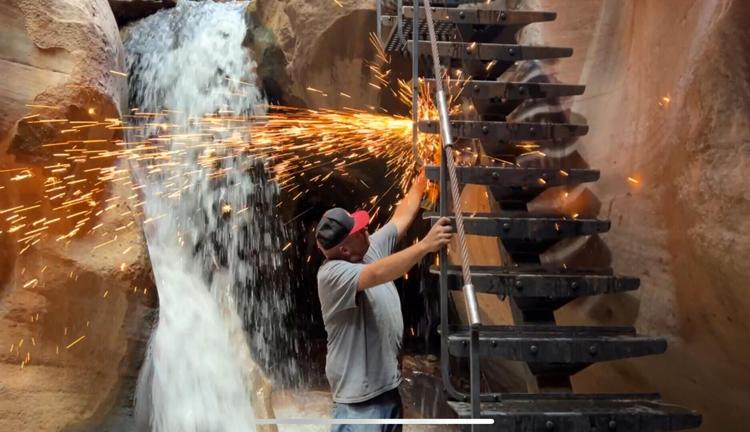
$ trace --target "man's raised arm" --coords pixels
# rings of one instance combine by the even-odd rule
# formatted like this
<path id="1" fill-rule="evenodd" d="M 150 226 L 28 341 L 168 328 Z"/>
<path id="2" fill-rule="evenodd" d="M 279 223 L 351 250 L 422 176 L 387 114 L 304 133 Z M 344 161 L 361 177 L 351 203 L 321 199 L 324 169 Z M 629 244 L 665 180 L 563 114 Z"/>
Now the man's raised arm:
<path id="1" fill-rule="evenodd" d="M 422 170 L 415 180 L 410 189 L 405 196 L 397 206 L 392 217 L 390 222 L 394 223 L 397 229 L 397 241 L 401 240 L 410 226 L 417 214 L 419 210 L 422 197 L 426 188 L 427 182 L 424 170 Z"/>
<path id="2" fill-rule="evenodd" d="M 403 250 L 383 258 L 373 263 L 364 266 L 359 276 L 357 289 L 361 291 L 396 279 L 406 273 L 427 254 L 438 251 L 450 242 L 452 236 L 449 218 L 440 218 L 422 240 Z"/>

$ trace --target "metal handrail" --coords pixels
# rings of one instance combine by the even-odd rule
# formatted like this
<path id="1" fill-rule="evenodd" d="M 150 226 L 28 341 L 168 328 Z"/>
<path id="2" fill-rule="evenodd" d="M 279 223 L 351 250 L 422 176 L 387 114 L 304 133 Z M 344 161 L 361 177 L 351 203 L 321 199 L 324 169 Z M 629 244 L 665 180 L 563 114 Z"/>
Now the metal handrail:
<path id="1" fill-rule="evenodd" d="M 406 47 L 406 40 L 403 34 L 403 20 L 402 11 L 403 7 L 402 0 L 397 0 L 397 33 L 401 43 Z"/>
<path id="2" fill-rule="evenodd" d="M 472 283 L 462 210 L 453 150 L 454 143 L 450 129 L 450 122 L 446 98 L 442 82 L 442 72 L 439 62 L 439 56 L 431 6 L 429 0 L 424 0 L 425 19 L 428 28 L 435 79 L 436 90 L 435 99 L 437 104 L 440 127 L 440 134 L 443 145 L 441 163 L 441 192 L 445 192 L 445 186 L 449 186 L 452 198 L 463 280 L 463 292 L 465 299 L 470 327 L 470 389 L 472 418 L 480 418 L 480 411 L 479 328 L 481 324 L 475 289 Z M 441 216 L 447 216 L 447 199 L 445 193 L 441 193 Z M 441 267 L 446 267 L 446 260 L 442 260 Z M 418 10 L 418 3 L 415 8 L 415 17 Z M 445 174 L 446 169 L 448 174 L 447 180 Z M 450 184 L 445 184 L 448 179 Z"/>
<path id="3" fill-rule="evenodd" d="M 418 10 L 419 0 L 414 0 L 415 10 L 412 19 L 412 109 L 412 150 L 418 167 L 422 167 L 423 163 L 418 150 L 418 136 L 419 132 L 418 128 L 419 116 L 419 95 L 420 91 L 419 78 L 419 51 L 418 47 L 419 35 L 419 31 Z"/>
<path id="4" fill-rule="evenodd" d="M 437 40 L 429 0 L 423 0 L 425 15 L 430 41 L 436 87 L 435 99 L 438 110 L 442 148 L 440 176 L 440 190 L 443 192 L 449 189 L 454 206 L 454 213 L 463 281 L 463 290 L 470 327 L 470 397 L 472 417 L 479 418 L 481 414 L 480 407 L 481 398 L 480 389 L 479 330 L 481 323 L 475 290 L 472 283 L 466 239 L 453 151 L 453 140 L 450 130 L 450 122 L 446 98 L 442 83 L 442 76 L 437 48 Z M 444 384 L 448 392 L 455 396 L 464 396 L 453 387 L 450 379 L 447 358 L 449 354 L 446 346 L 448 325 L 447 321 L 447 253 L 444 248 L 440 253 L 441 327 L 443 340 L 441 350 Z M 416 150 L 418 139 L 418 104 L 419 98 L 418 49 L 420 36 L 419 27 L 419 0 L 414 0 L 412 55 L 412 114 L 413 126 L 412 143 L 416 160 L 421 162 Z M 397 3 L 397 36 L 406 47 L 402 31 L 402 0 Z M 440 193 L 440 216 L 448 216 L 448 198 L 444 192 Z M 381 37 L 381 0 L 376 0 L 376 8 L 378 36 Z"/>
<path id="5" fill-rule="evenodd" d="M 382 7 L 381 0 L 377 0 L 376 3 L 376 32 L 378 39 L 378 41 L 382 41 Z"/>

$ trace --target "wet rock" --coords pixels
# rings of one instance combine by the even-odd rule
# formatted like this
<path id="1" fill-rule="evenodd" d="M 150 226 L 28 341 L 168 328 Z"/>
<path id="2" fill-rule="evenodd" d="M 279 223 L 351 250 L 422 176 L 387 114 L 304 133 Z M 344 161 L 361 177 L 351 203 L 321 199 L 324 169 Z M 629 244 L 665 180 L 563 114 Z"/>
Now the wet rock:
<path id="1" fill-rule="evenodd" d="M 122 26 L 128 23 L 145 17 L 165 8 L 173 7 L 177 4 L 175 0 L 109 0 L 109 4 L 115 17 L 117 24 Z"/>

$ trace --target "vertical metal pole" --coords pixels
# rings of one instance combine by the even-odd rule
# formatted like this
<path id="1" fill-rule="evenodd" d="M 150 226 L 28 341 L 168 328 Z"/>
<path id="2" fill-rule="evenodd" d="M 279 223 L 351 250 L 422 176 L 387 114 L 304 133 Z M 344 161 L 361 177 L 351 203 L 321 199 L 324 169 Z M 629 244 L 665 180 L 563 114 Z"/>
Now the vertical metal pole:
<path id="1" fill-rule="evenodd" d="M 439 262 L 440 318 L 441 362 L 442 375 L 446 388 L 450 388 L 451 384 L 450 379 L 450 354 L 448 348 L 449 325 L 448 296 L 448 269 L 447 262 L 448 258 L 446 248 L 442 248 L 439 253 Z M 449 150 L 442 146 L 440 161 L 439 184 L 440 193 L 439 196 L 439 213 L 441 217 L 448 217 L 448 200 L 450 195 L 448 193 L 447 162 L 445 152 Z"/>
<path id="2" fill-rule="evenodd" d="M 412 118 L 413 122 L 412 133 L 412 149 L 416 158 L 418 158 L 418 127 L 419 115 L 418 111 L 420 86 L 419 85 L 419 55 L 418 51 L 420 35 L 419 28 L 419 0 L 414 0 L 413 16 L 413 20 L 412 24 L 413 28 L 412 58 L 412 84 L 413 88 L 412 92 Z M 417 163 L 421 162 L 417 159 Z"/>
<path id="3" fill-rule="evenodd" d="M 475 327 L 471 327 L 470 332 L 470 348 L 471 352 L 470 357 L 470 385 L 472 418 L 477 419 L 481 417 L 481 403 L 480 388 L 481 382 L 479 350 L 479 330 Z M 471 430 L 475 430 L 476 425 L 472 425 Z"/>
<path id="4" fill-rule="evenodd" d="M 382 24 L 381 20 L 382 14 L 382 4 L 381 0 L 376 0 L 376 31 L 379 42 L 382 44 Z"/>
<path id="5" fill-rule="evenodd" d="M 403 6 L 403 0 L 397 0 L 397 31 L 398 37 L 401 42 L 404 46 L 405 50 L 407 42 L 404 36 L 403 31 L 403 12 L 402 14 Z"/>
<path id="6" fill-rule="evenodd" d="M 447 248 L 442 248 L 439 253 L 439 266 L 440 310 L 441 364 L 443 378 L 446 382 L 445 386 L 450 387 L 450 355 L 448 347 L 449 323 L 449 312 L 448 304 L 449 300 L 448 275 L 448 261 Z M 449 203 L 447 161 L 445 152 L 450 150 L 441 145 L 440 160 L 439 187 L 440 192 L 439 197 L 439 213 L 441 217 L 447 217 L 449 213 L 448 207 Z M 415 18 L 413 50 L 417 51 L 419 35 L 418 29 L 419 1 L 415 0 L 414 18 Z M 419 83 L 414 83 L 415 93 L 418 91 Z M 441 79 L 437 75 L 435 79 Z M 416 55 L 412 58 L 418 58 Z"/>
<path id="7" fill-rule="evenodd" d="M 450 378 L 450 356 L 448 342 L 448 336 L 450 332 L 449 314 L 448 301 L 449 303 L 448 270 L 447 264 L 448 258 L 446 248 L 442 248 L 439 253 L 438 257 L 439 261 L 439 277 L 440 325 L 441 369 L 443 380 L 447 389 L 452 389 Z M 449 213 L 448 175 L 447 170 L 446 147 L 441 146 L 441 150 L 439 180 L 439 213 L 441 217 L 447 217 Z M 417 23 L 414 27 L 413 59 L 418 59 L 417 55 L 419 30 Z M 415 0 L 414 18 L 418 24 L 417 18 L 419 13 L 418 5 L 419 1 Z M 414 94 L 418 94 L 419 88 L 419 82 L 413 82 L 414 90 Z M 417 120 L 415 120 L 415 130 L 417 130 L 416 124 Z M 416 113 L 417 109 L 413 109 L 413 113 Z"/>
<path id="8" fill-rule="evenodd" d="M 453 158 L 453 140 L 451 134 L 449 114 L 445 95 L 442 84 L 442 77 L 437 46 L 437 40 L 429 0 L 423 0 L 425 19 L 428 29 L 435 74 L 436 100 L 438 110 L 442 142 L 441 165 L 441 215 L 447 215 L 447 204 L 443 199 L 450 185 L 453 200 L 453 210 L 455 214 L 456 228 L 458 237 L 464 283 L 463 289 L 469 315 L 470 327 L 470 401 L 472 418 L 481 418 L 480 396 L 479 331 L 481 324 L 474 286 L 471 281 L 470 265 L 461 210 L 458 182 L 455 170 L 455 162 Z M 446 253 L 441 252 L 441 292 L 443 288 L 443 283 L 447 283 L 443 276 L 446 271 Z M 443 336 L 447 335 L 446 326 L 442 326 Z M 446 170 L 450 180 L 449 186 L 446 177 Z M 471 431 L 476 430 L 476 425 L 472 425 Z M 447 317 L 447 312 L 443 318 Z"/>

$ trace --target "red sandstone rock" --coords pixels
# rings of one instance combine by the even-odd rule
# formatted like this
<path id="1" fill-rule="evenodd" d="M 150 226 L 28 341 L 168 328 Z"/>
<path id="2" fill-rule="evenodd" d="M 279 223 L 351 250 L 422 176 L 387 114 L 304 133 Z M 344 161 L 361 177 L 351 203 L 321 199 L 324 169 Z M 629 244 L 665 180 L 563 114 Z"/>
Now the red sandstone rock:
<path id="1" fill-rule="evenodd" d="M 56 241 L 57 235 L 72 228 L 66 221 L 67 212 L 54 212 L 44 185 L 52 174 L 42 167 L 51 163 L 53 151 L 41 145 L 72 139 L 61 136 L 60 127 L 20 120 L 37 114 L 32 120 L 55 119 L 86 121 L 120 117 L 127 79 L 110 71 L 122 72 L 124 68 L 123 48 L 112 12 L 105 0 L 11 0 L 0 4 L 0 24 L 4 38 L 0 52 L 0 176 L 0 210 L 39 203 L 40 207 L 28 212 L 28 222 L 55 214 L 62 219 L 45 239 L 24 250 L 17 237 L 9 235 L 5 212 L 0 235 L 0 400 L 0 430 L 58 431 L 112 405 L 123 375 L 132 365 L 132 348 L 140 337 L 154 297 L 147 256 L 138 225 L 124 204 L 91 219 L 87 225 L 103 223 L 95 235 Z M 74 174 L 86 182 L 64 188 L 72 196 L 90 191 L 96 178 L 84 170 L 111 163 L 108 158 L 97 162 L 88 162 L 62 175 Z M 108 147 L 120 132 L 102 127 L 93 127 L 79 130 L 74 137 L 90 148 L 105 148 L 83 140 L 105 140 Z M 101 201 L 113 192 L 106 187 L 91 196 Z M 16 182 L 9 179 L 20 172 L 31 176 Z M 95 246 L 113 239 L 117 227 L 117 239 L 101 247 Z M 113 193 L 128 193 L 124 188 Z"/>
<path id="2" fill-rule="evenodd" d="M 583 159 L 601 172 L 601 180 L 590 187 L 602 203 L 600 217 L 612 220 L 612 230 L 603 237 L 610 249 L 616 271 L 641 277 L 641 288 L 637 292 L 579 301 L 558 312 L 558 320 L 570 324 L 635 325 L 641 333 L 667 336 L 671 345 L 665 355 L 593 366 L 574 377 L 576 391 L 660 391 L 665 399 L 703 412 L 705 431 L 743 431 L 750 418 L 746 408 L 750 395 L 749 341 L 747 279 L 750 273 L 750 107 L 748 68 L 750 6 L 744 1 L 671 1 L 645 2 L 537 0 L 528 2 L 530 7 L 558 11 L 557 22 L 538 25 L 537 43 L 575 47 L 574 58 L 561 60 L 553 65 L 561 81 L 586 83 L 586 94 L 574 99 L 573 110 L 586 117 L 591 132 L 578 142 Z"/>
<path id="3" fill-rule="evenodd" d="M 253 44 L 259 66 L 258 72 L 262 80 L 272 77 L 279 82 L 285 97 L 312 107 L 340 108 L 345 106 L 366 109 L 366 105 L 379 106 L 381 92 L 368 84 L 372 79 L 365 61 L 374 61 L 375 51 L 368 38 L 369 33 L 375 31 L 375 19 L 374 0 L 343 0 L 340 7 L 334 2 L 313 2 L 301 0 L 285 1 L 271 0 L 259 2 L 251 16 L 255 40 Z M 277 62 L 277 69 L 269 70 L 268 59 Z"/>

